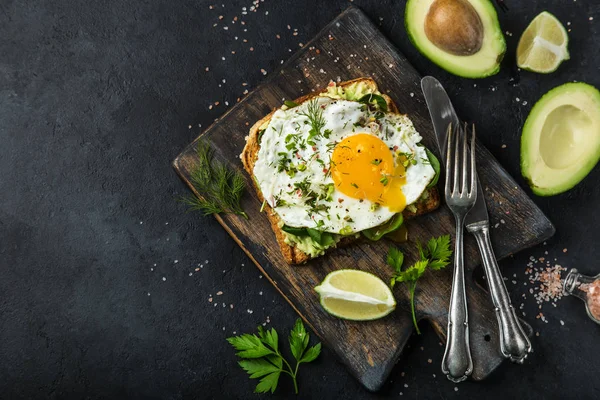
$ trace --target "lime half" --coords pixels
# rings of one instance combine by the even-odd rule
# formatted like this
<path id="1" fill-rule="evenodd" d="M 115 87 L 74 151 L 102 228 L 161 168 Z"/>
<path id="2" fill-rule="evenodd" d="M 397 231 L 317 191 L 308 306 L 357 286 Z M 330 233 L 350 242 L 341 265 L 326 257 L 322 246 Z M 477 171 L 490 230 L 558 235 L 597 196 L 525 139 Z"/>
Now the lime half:
<path id="1" fill-rule="evenodd" d="M 517 64 L 520 68 L 540 73 L 549 73 L 555 71 L 562 62 L 569 59 L 568 44 L 568 35 L 566 30 L 562 24 L 555 16 L 545 10 L 533 19 L 520 38 L 517 50 Z"/>
<path id="2" fill-rule="evenodd" d="M 320 294 L 320 303 L 328 313 L 340 318 L 357 321 L 378 319 L 387 315 L 395 309 L 396 303 L 389 287 L 378 277 L 370 273 L 357 270 L 345 269 L 332 272 L 328 274 L 321 284 L 314 289 Z"/>

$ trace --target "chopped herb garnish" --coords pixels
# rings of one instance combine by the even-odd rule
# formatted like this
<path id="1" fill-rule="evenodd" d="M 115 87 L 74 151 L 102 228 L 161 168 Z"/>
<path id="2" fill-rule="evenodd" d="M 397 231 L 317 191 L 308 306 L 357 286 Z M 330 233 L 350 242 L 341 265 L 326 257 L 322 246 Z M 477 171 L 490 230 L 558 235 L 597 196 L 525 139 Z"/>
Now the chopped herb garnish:
<path id="1" fill-rule="evenodd" d="M 321 131 L 325 124 L 325 121 L 323 115 L 323 110 L 319 104 L 317 98 L 308 102 L 307 111 L 301 114 L 302 115 L 307 117 L 311 127 L 308 138 L 309 140 L 313 138 L 321 135 Z"/>

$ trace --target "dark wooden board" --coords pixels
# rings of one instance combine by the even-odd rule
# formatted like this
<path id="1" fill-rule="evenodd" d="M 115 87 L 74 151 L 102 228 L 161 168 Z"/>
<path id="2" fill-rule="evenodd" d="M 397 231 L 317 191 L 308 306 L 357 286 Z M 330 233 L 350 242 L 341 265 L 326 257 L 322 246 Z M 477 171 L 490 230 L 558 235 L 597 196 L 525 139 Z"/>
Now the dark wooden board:
<path id="1" fill-rule="evenodd" d="M 385 241 L 358 244 L 338 249 L 303 266 L 290 266 L 284 261 L 266 216 L 259 212 L 261 204 L 251 188 L 243 199 L 243 207 L 249 216 L 248 220 L 232 215 L 217 216 L 218 220 L 283 296 L 329 348 L 333 350 L 354 376 L 369 390 L 378 390 L 385 382 L 413 331 L 407 293 L 402 285 L 394 290 L 398 305 L 396 311 L 386 318 L 370 322 L 352 322 L 337 319 L 323 312 L 313 289 L 329 272 L 344 268 L 355 268 L 372 272 L 387 281 L 391 271 L 384 263 L 389 244 Z M 282 104 L 282 99 L 292 99 L 326 86 L 330 79 L 348 80 L 362 76 L 371 76 L 378 82 L 380 89 L 392 97 L 402 112 L 408 114 L 423 137 L 425 145 L 438 154 L 432 126 L 420 88 L 420 76 L 360 10 L 351 7 L 340 15 L 266 81 L 202 134 L 214 147 L 217 158 L 242 171 L 239 155 L 244 146 L 249 126 Z M 549 221 L 484 147 L 478 146 L 478 173 L 485 191 L 492 224 L 505 221 L 492 231 L 492 243 L 499 259 L 545 240 L 555 232 Z M 465 244 L 472 355 L 474 363 L 473 380 L 485 379 L 503 360 L 499 351 L 498 332 L 495 314 L 487 293 L 473 281 L 472 272 L 481 261 L 473 237 L 467 236 Z M 416 308 L 419 319 L 427 319 L 444 340 L 452 276 L 452 267 L 434 274 L 427 273 L 419 282 Z M 410 242 L 401 246 L 409 262 L 416 260 L 414 241 L 454 232 L 454 220 L 447 208 L 443 206 L 435 212 L 408 222 Z M 172 162 L 179 175 L 189 186 L 189 174 L 196 162 L 195 140 Z M 251 180 L 246 174 L 249 189 Z"/>

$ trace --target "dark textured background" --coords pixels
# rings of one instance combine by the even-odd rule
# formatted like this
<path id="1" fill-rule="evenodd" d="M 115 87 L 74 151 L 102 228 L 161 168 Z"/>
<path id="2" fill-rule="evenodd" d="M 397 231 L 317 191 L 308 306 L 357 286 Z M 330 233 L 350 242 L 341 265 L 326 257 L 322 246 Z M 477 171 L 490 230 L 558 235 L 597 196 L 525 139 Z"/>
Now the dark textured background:
<path id="1" fill-rule="evenodd" d="M 0 398 L 253 398 L 254 381 L 248 379 L 224 339 L 234 333 L 248 332 L 267 320 L 283 334 L 297 317 L 214 219 L 188 213 L 175 199 L 188 191 L 169 165 L 172 159 L 200 132 L 247 91 L 255 87 L 285 59 L 351 3 L 344 1 L 265 1 L 252 13 L 250 0 L 219 3 L 200 1 L 30 1 L 4 0 L 0 2 L 0 374 Z M 439 367 L 443 350 L 431 328 L 425 327 L 423 336 L 414 338 L 383 391 L 373 396 L 364 390 L 326 348 L 318 361 L 300 369 L 301 398 L 361 398 L 374 397 L 441 398 L 471 397 L 500 398 L 600 398 L 600 382 L 597 378 L 600 328 L 586 317 L 582 303 L 570 297 L 542 307 L 547 323 L 533 317 L 539 312 L 524 271 L 530 256 L 550 258 L 564 266 L 592 274 L 599 273 L 597 244 L 600 170 L 596 169 L 584 182 L 565 195 L 534 199 L 558 228 L 554 239 L 501 263 L 516 305 L 523 303 L 525 317 L 539 335 L 534 337 L 535 352 L 524 366 L 505 364 L 486 382 L 455 385 L 443 378 Z M 499 14 L 509 47 L 501 72 L 493 78 L 473 81 L 452 77 L 427 61 L 410 45 L 403 28 L 405 1 L 355 1 L 423 74 L 431 74 L 442 80 L 462 117 L 477 122 L 480 138 L 519 183 L 519 131 L 533 103 L 546 91 L 558 84 L 577 79 L 600 86 L 599 24 L 600 7 L 596 1 L 508 1 L 509 12 Z M 571 30 L 571 59 L 549 76 L 516 71 L 513 54 L 520 34 L 533 17 L 544 8 L 556 14 Z M 289 398 L 293 390 L 284 376 L 275 398 Z"/>

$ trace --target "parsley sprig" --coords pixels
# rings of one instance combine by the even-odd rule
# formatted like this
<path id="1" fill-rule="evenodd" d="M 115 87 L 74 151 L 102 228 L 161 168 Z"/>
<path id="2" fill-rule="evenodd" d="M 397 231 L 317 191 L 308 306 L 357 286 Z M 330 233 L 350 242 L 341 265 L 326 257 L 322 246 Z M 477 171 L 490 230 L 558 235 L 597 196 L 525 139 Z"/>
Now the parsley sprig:
<path id="1" fill-rule="evenodd" d="M 295 368 L 283 357 L 279 348 L 278 332 L 274 329 L 266 330 L 261 326 L 258 327 L 258 335 L 248 334 L 227 338 L 228 342 L 238 351 L 236 355 L 243 359 L 237 363 L 249 374 L 252 379 L 261 379 L 255 389 L 255 393 L 274 392 L 278 384 L 279 378 L 282 372 L 290 375 L 293 381 L 295 393 L 298 394 L 297 375 L 300 364 L 314 361 L 319 355 L 321 351 L 321 343 L 308 347 L 310 337 L 301 320 L 298 318 L 288 338 L 291 352 L 296 361 Z"/>
<path id="2" fill-rule="evenodd" d="M 181 198 L 181 201 L 189 206 L 190 210 L 203 212 L 204 215 L 223 213 L 231 213 L 240 215 L 247 219 L 248 217 L 241 207 L 240 202 L 245 189 L 245 181 L 243 175 L 238 171 L 233 169 L 221 162 L 214 160 L 214 153 L 207 141 L 199 139 L 196 150 L 198 161 L 191 171 L 191 182 L 195 190 L 203 197 L 197 197 L 193 195 L 189 195 Z"/>
<path id="3" fill-rule="evenodd" d="M 419 253 L 420 259 L 411 266 L 402 270 L 404 255 L 401 251 L 394 247 L 390 247 L 387 257 L 387 263 L 393 268 L 395 272 L 389 285 L 393 288 L 396 283 L 405 283 L 409 291 L 410 295 L 411 308 L 413 323 L 418 334 L 420 334 L 416 319 L 414 300 L 415 292 L 418 279 L 423 275 L 428 267 L 434 271 L 442 269 L 449 264 L 452 253 L 450 249 L 450 235 L 446 235 L 436 238 L 431 238 L 424 249 L 418 240 L 417 245 Z"/>

